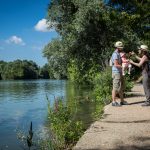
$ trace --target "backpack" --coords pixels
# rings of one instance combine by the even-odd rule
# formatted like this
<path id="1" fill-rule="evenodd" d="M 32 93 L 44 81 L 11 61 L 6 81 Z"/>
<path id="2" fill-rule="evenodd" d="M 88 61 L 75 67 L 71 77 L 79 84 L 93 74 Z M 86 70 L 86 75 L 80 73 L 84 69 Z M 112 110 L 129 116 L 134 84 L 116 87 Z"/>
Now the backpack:
<path id="1" fill-rule="evenodd" d="M 111 66 L 112 67 L 114 63 L 112 59 L 113 54 L 116 53 L 119 59 L 120 55 L 119 57 L 118 53 L 114 52 L 111 57 L 109 61 L 109 66 Z"/>
<path id="2" fill-rule="evenodd" d="M 111 57 L 109 61 L 109 66 L 113 66 L 112 57 Z"/>

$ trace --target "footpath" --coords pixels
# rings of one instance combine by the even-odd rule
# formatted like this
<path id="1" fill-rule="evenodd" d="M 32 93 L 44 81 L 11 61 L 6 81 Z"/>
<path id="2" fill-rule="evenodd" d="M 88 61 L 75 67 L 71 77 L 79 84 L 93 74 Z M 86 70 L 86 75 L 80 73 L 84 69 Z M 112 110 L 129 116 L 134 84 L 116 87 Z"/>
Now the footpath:
<path id="1" fill-rule="evenodd" d="M 104 113 L 101 119 L 93 123 L 80 139 L 76 145 L 73 149 L 74 150 L 150 150 L 150 107 L 143 107 L 140 105 L 144 102 L 145 98 L 143 88 L 141 84 L 136 84 L 130 93 L 128 93 L 132 95 L 124 99 L 128 102 L 128 105 L 124 105 L 121 107 L 114 107 L 110 104 L 104 107 Z"/>

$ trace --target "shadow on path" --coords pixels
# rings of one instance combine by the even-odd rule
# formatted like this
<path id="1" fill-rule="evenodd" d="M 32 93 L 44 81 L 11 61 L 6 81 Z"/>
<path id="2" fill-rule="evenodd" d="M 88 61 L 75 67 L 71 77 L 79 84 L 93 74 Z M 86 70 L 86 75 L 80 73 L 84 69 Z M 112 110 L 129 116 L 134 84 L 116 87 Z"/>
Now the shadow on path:
<path id="1" fill-rule="evenodd" d="M 131 105 L 143 103 L 146 101 L 140 101 L 136 102 L 128 103 L 128 105 Z"/>
<path id="2" fill-rule="evenodd" d="M 150 123 L 150 120 L 136 120 L 138 121 L 134 120 L 136 121 L 102 121 L 100 122 L 111 123 Z"/>

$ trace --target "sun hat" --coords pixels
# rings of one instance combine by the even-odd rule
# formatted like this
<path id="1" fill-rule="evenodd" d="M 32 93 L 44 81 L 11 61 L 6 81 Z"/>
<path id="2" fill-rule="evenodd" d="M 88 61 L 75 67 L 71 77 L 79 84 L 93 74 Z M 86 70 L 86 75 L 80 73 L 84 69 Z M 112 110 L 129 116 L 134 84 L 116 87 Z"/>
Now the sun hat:
<path id="1" fill-rule="evenodd" d="M 140 48 L 141 50 L 148 51 L 148 46 L 146 45 L 141 45 Z"/>
<path id="2" fill-rule="evenodd" d="M 117 41 L 114 46 L 117 48 L 123 48 L 123 43 L 121 41 Z"/>

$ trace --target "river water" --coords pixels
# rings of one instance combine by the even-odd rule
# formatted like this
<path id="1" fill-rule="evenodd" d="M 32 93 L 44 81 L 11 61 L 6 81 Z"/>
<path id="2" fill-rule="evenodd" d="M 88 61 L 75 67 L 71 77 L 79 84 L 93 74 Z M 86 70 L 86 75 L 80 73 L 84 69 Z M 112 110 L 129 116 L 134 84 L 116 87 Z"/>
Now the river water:
<path id="1" fill-rule="evenodd" d="M 68 81 L 64 80 L 21 80 L 19 81 L 0 81 L 0 149 L 3 150 L 20 150 L 24 149 L 22 144 L 23 144 L 17 137 L 18 131 L 22 131 L 25 133 L 23 134 L 28 134 L 30 124 L 31 120 L 33 124 L 33 130 L 41 136 L 43 131 L 44 133 L 44 129 L 45 123 L 47 119 L 47 104 L 46 95 L 50 101 L 51 104 L 53 104 L 55 98 L 60 97 L 67 101 L 72 99 L 75 97 L 85 97 L 89 95 L 89 90 L 82 90 L 74 87 L 73 84 Z M 87 108 L 90 106 L 83 106 L 81 111 L 83 115 L 84 114 L 90 114 L 90 112 L 91 108 Z M 85 119 L 89 120 L 89 116 L 85 115 Z"/>

